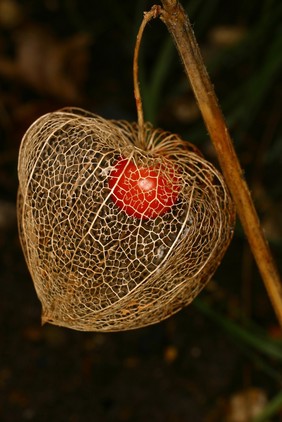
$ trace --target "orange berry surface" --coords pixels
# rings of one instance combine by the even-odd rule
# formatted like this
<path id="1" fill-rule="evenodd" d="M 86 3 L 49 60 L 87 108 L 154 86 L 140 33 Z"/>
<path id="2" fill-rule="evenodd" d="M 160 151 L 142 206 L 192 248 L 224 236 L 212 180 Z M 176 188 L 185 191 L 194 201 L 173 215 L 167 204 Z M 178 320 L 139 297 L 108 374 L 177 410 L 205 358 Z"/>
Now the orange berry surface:
<path id="1" fill-rule="evenodd" d="M 140 219 L 152 219 L 162 215 L 169 211 L 176 202 L 179 195 L 180 187 L 179 179 L 173 167 L 166 167 L 159 165 L 155 167 L 139 167 L 132 161 L 121 158 L 116 163 L 109 176 L 109 186 L 112 191 L 112 199 L 114 203 L 128 215 Z"/>

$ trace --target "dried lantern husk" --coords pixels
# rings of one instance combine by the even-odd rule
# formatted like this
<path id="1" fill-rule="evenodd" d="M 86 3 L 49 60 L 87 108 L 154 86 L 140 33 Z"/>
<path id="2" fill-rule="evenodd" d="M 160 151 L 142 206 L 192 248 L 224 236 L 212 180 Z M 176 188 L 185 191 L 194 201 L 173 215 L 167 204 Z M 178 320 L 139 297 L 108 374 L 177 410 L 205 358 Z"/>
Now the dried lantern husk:
<path id="1" fill-rule="evenodd" d="M 19 181 L 18 202 L 18 221 L 20 238 L 26 261 L 38 296 L 42 304 L 42 321 L 83 331 L 114 331 L 138 328 L 161 321 L 191 302 L 207 283 L 220 263 L 232 237 L 235 218 L 234 206 L 221 174 L 209 162 L 205 160 L 194 146 L 182 140 L 176 135 L 155 129 L 149 124 L 145 125 L 146 150 L 140 148 L 137 125 L 122 121 L 110 121 L 79 109 L 64 109 L 41 117 L 28 129 L 21 143 L 18 168 Z M 113 202 L 108 184 L 109 173 L 119 157 L 124 157 L 143 167 L 159 165 L 171 169 L 171 162 L 176 167 L 179 181 L 177 202 L 164 215 L 145 220 L 129 216 Z M 171 170 L 167 170 L 166 178 L 171 177 Z"/>

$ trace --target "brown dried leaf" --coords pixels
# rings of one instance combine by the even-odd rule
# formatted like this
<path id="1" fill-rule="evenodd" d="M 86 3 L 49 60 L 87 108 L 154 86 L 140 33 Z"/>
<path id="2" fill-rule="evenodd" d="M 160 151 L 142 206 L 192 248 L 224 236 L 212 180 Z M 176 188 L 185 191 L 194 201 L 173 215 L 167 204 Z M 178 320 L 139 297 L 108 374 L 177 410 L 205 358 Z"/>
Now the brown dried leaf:
<path id="1" fill-rule="evenodd" d="M 264 391 L 258 388 L 253 387 L 239 392 L 231 396 L 229 400 L 227 408 L 227 412 L 225 422 L 250 422 L 257 416 L 261 413 L 267 403 L 267 397 Z"/>
<path id="2" fill-rule="evenodd" d="M 0 57 L 0 74 L 7 78 L 19 80 L 28 85 L 40 93 L 50 95 L 58 99 L 73 102 L 77 102 L 81 100 L 83 95 L 82 88 L 85 81 L 89 56 L 89 50 L 91 39 L 87 34 L 79 33 L 65 40 L 61 40 L 57 38 L 48 29 L 35 25 L 31 24 L 23 27 L 17 32 L 16 41 L 16 56 L 14 60 L 9 59 L 6 57 Z"/>

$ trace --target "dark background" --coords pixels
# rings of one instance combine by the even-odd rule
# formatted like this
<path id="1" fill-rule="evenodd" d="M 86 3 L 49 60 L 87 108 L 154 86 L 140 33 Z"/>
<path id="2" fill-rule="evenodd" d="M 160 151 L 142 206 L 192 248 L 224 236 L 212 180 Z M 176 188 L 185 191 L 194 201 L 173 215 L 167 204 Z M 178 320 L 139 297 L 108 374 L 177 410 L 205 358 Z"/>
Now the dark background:
<path id="1" fill-rule="evenodd" d="M 131 421 L 248 422 L 250 418 L 236 419 L 233 403 L 237 393 L 241 394 L 236 410 L 244 412 L 242 402 L 251 396 L 256 404 L 272 399 L 281 389 L 281 334 L 261 280 L 238 222 L 233 241 L 214 279 L 200 296 L 200 301 L 160 324 L 131 332 L 111 333 L 81 333 L 49 325 L 40 327 L 41 309 L 21 252 L 16 224 L 17 158 L 21 138 L 28 126 L 41 114 L 68 105 L 76 105 L 109 118 L 136 120 L 132 81 L 132 60 L 135 37 L 143 14 L 153 3 L 148 1 L 32 0 L 0 0 L 0 311 L 0 421 Z M 282 41 L 281 25 L 282 9 L 280 0 L 251 0 L 232 2 L 219 0 L 199 1 L 183 2 L 189 14 L 230 129 L 270 245 L 281 269 L 282 255 L 282 187 L 281 95 Z M 146 32 L 140 60 L 140 76 L 146 117 L 158 126 L 178 133 L 201 148 L 207 157 L 217 165 L 216 159 L 178 58 L 163 24 L 156 20 L 150 23 Z M 262 345 L 273 346 L 280 350 L 278 355 L 262 352 Z M 281 417 L 277 408 L 271 417 L 263 420 L 279 421 Z"/>

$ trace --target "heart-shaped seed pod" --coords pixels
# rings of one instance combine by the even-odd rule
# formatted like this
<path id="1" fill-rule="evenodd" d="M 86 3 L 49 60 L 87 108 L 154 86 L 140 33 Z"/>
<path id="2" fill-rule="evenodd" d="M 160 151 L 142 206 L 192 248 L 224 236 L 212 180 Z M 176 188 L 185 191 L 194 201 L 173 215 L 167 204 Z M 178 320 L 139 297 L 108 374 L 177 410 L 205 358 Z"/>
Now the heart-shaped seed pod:
<path id="1" fill-rule="evenodd" d="M 18 171 L 19 176 L 18 219 L 21 243 L 37 294 L 42 304 L 42 321 L 84 331 L 113 331 L 137 328 L 163 320 L 190 303 L 206 284 L 218 266 L 232 237 L 235 217 L 234 207 L 222 176 L 192 145 L 173 134 L 154 129 L 149 123 L 145 125 L 144 131 L 147 150 L 138 147 L 138 125 L 120 121 L 110 121 L 78 109 L 66 109 L 40 117 L 26 132 L 20 148 Z M 142 189 L 147 186 L 146 180 L 154 183 L 145 193 Z M 136 195 L 138 182 L 141 191 Z"/>

